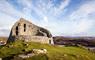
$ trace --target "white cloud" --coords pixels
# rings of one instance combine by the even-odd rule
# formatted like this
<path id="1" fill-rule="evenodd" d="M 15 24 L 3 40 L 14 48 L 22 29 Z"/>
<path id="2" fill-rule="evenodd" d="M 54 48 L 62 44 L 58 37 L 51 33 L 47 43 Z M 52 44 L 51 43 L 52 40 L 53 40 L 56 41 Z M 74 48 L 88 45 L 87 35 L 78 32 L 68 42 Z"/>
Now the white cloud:
<path id="1" fill-rule="evenodd" d="M 55 10 L 54 14 L 57 15 L 61 14 L 64 10 L 65 12 L 65 8 L 69 5 L 71 0 L 63 0 L 59 6 L 60 7 L 56 7 Z"/>
<path id="2" fill-rule="evenodd" d="M 70 15 L 70 19 L 74 20 L 82 18 L 88 17 L 89 14 L 95 12 L 95 1 L 90 1 L 86 3 L 85 3 L 82 5 L 81 5 L 79 9 L 74 12 Z"/>
<path id="3" fill-rule="evenodd" d="M 16 14 L 22 16 L 22 14 L 18 11 L 15 10 L 12 5 L 11 5 L 7 2 L 5 0 L 1 0 L 0 3 L 0 12 L 2 12 L 9 15 L 13 17 L 16 17 Z M 6 12 L 6 10 L 7 10 L 7 11 Z"/>
<path id="4" fill-rule="evenodd" d="M 75 33 L 79 33 L 86 32 L 92 27 L 94 22 L 86 19 L 87 20 L 80 20 L 79 24 L 76 24 L 76 27 L 75 30 L 76 28 Z"/>
<path id="5" fill-rule="evenodd" d="M 86 33 L 87 36 L 89 30 L 93 27 L 94 24 L 95 26 L 94 22 L 95 24 L 95 20 L 91 19 L 91 17 L 89 17 L 89 14 L 95 13 L 95 1 L 90 1 L 86 3 L 84 3 L 84 4 L 80 6 L 80 8 L 73 12 L 69 17 L 70 21 L 77 23 L 73 26 L 75 27 L 74 30 L 73 34 L 81 34 L 79 33 L 83 34 L 81 33 Z"/>
<path id="6" fill-rule="evenodd" d="M 16 20 L 16 19 L 6 14 L 2 13 L 0 13 L 0 36 L 5 36 L 3 35 L 8 36 L 9 35 L 9 31 L 10 31 L 12 26 Z"/>
<path id="7" fill-rule="evenodd" d="M 45 15 L 43 18 L 43 20 L 47 23 L 48 23 L 48 19 Z"/>
<path id="8" fill-rule="evenodd" d="M 63 17 L 68 21 L 66 21 L 63 20 L 59 22 L 57 21 L 58 22 L 54 21 L 56 22 L 52 21 L 54 22 L 50 21 L 52 22 L 48 25 L 48 30 L 49 28 L 51 32 L 55 35 L 69 35 L 70 37 L 70 35 L 74 36 L 85 35 L 83 36 L 91 35 L 93 34 L 88 34 L 92 31 L 90 31 L 91 29 L 91 27 L 92 29 L 95 24 L 95 20 L 93 18 L 92 20 L 90 16 L 89 18 L 89 14 L 95 13 L 95 0 L 94 2 L 92 1 L 89 2 L 87 2 L 83 4 L 78 8 L 80 9 L 78 9 L 71 14 L 69 14 L 69 17 L 65 17 L 67 18 Z"/>

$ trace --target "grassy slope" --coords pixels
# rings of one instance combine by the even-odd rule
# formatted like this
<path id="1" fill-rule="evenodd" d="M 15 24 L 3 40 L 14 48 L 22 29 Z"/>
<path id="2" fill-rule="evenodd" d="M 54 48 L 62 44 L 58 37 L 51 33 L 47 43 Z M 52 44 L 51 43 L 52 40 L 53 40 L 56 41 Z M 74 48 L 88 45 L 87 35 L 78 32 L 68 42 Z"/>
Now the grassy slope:
<path id="1" fill-rule="evenodd" d="M 50 60 L 95 60 L 95 56 L 94 53 L 92 53 L 85 49 L 77 47 L 65 47 L 53 46 L 49 45 L 37 44 L 33 43 L 29 45 L 33 47 L 31 48 L 36 48 L 34 47 L 39 48 L 43 48 L 47 49 L 48 52 L 47 55 L 48 56 Z"/>
<path id="2" fill-rule="evenodd" d="M 47 49 L 48 53 L 47 52 L 47 57 L 41 56 L 42 55 L 31 57 L 33 58 L 26 59 L 29 60 L 29 59 L 32 60 L 30 59 L 35 60 L 48 60 L 46 59 L 53 60 L 95 60 L 95 54 L 90 52 L 87 50 L 82 48 L 76 47 L 62 47 L 51 45 L 53 46 L 45 44 L 35 43 L 31 42 L 30 44 L 30 42 L 26 44 L 28 44 L 29 45 L 25 45 L 26 43 L 24 43 L 18 41 L 14 43 L 13 43 L 10 45 L 9 45 L 8 49 L 7 47 L 3 48 L 5 47 L 1 48 L 0 49 L 0 54 L 1 52 L 0 56 L 5 54 L 6 57 L 6 55 L 7 54 L 9 54 L 9 55 L 7 55 L 8 56 L 10 56 L 11 53 L 12 54 L 21 53 L 21 50 L 25 49 L 25 52 L 30 51 L 33 49 L 38 48 L 36 49 L 43 48 Z M 3 51 L 8 50 L 5 52 Z"/>

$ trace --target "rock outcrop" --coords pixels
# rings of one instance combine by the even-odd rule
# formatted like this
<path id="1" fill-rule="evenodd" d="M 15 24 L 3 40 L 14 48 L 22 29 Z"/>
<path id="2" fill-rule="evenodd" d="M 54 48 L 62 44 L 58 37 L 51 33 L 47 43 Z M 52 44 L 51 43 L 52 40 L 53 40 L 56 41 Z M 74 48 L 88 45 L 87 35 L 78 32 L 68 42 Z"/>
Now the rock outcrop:
<path id="1" fill-rule="evenodd" d="M 33 57 L 33 56 L 41 54 L 47 54 L 47 50 L 45 49 L 34 49 L 30 52 L 26 52 L 28 53 L 18 55 L 18 57 L 25 58 Z"/>
<path id="2" fill-rule="evenodd" d="M 30 22 L 22 18 L 14 24 L 11 30 L 10 36 L 9 37 L 8 42 L 16 40 L 23 40 L 27 42 L 33 41 L 34 42 L 38 42 L 42 43 L 53 44 L 53 40 L 52 35 L 48 30 L 33 24 L 33 23 Z"/>

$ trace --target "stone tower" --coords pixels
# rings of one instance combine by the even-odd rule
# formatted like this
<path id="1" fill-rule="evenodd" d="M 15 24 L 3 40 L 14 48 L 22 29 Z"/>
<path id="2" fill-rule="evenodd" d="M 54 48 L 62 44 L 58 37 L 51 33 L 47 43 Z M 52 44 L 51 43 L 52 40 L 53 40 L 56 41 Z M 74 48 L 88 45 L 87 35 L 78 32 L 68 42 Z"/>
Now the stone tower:
<path id="1" fill-rule="evenodd" d="M 14 24 L 11 30 L 10 35 L 8 41 L 8 42 L 16 40 L 23 40 L 27 42 L 32 42 L 30 41 L 34 42 L 38 42 L 42 43 L 53 44 L 53 39 L 51 33 L 47 30 L 43 28 L 33 24 L 33 23 L 30 22 L 22 18 Z"/>

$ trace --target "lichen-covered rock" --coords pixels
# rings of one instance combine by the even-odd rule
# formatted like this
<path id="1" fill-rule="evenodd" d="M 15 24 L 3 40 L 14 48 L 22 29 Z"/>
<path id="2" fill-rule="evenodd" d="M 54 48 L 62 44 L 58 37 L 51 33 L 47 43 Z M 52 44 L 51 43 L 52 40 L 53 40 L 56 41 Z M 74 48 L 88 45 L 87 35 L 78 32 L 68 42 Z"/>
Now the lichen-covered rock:
<path id="1" fill-rule="evenodd" d="M 23 40 L 29 42 L 31 41 L 36 42 L 44 43 L 53 44 L 53 39 L 51 34 L 48 30 L 33 24 L 33 23 L 30 22 L 22 18 L 14 24 L 11 30 L 10 36 L 9 37 L 8 42 L 16 40 Z"/>
<path id="2" fill-rule="evenodd" d="M 32 53 L 37 54 L 46 54 L 47 52 L 47 50 L 45 49 L 34 49 L 33 48 Z"/>

